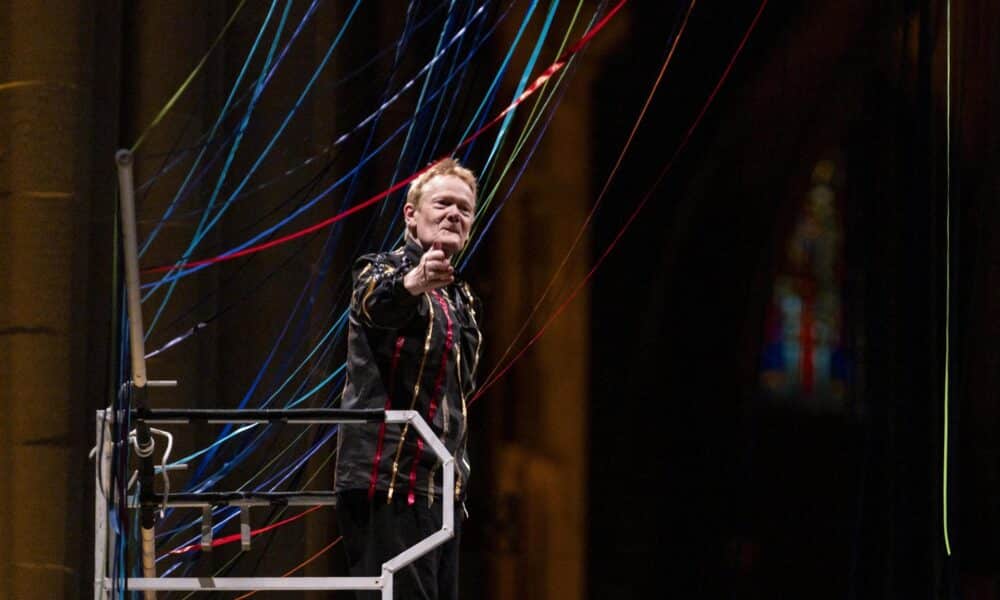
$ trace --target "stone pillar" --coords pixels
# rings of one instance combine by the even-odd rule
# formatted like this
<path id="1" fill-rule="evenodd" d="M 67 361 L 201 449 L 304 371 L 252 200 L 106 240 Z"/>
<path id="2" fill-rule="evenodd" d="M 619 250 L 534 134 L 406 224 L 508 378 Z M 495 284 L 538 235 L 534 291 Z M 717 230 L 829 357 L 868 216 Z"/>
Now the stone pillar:
<path id="1" fill-rule="evenodd" d="M 69 477 L 77 471 L 87 424 L 77 418 L 83 395 L 80 348 L 73 340 L 85 326 L 80 321 L 86 290 L 72 284 L 86 273 L 87 226 L 90 213 L 93 63 L 94 45 L 93 10 L 87 2 L 40 3 L 27 0 L 9 0 L 0 9 L 0 157 L 0 404 L 0 507 L 0 598 L 64 598 L 90 588 L 80 542 L 90 509 L 81 488 L 86 482 Z"/>
<path id="2" fill-rule="evenodd" d="M 499 524 L 512 543 L 502 544 L 492 568 L 493 592 L 498 599 L 573 599 L 586 597 L 587 473 L 589 394 L 589 293 L 586 287 L 495 389 L 505 391 L 484 396 L 489 422 L 498 424 L 491 436 L 499 446 L 494 460 L 495 486 L 500 507 L 510 510 L 513 524 Z M 485 362 L 482 379 L 507 347 L 555 273 L 578 232 L 598 191 L 591 189 L 591 148 L 589 142 L 593 113 L 591 87 L 603 51 L 623 29 L 615 25 L 600 34 L 606 38 L 593 45 L 564 85 L 570 86 L 525 174 L 490 235 L 494 259 L 495 291 L 487 308 L 493 327 L 492 360 Z M 508 358 L 515 356 L 586 274 L 592 261 L 588 234 L 584 234 L 537 314 Z M 520 21 L 507 19 L 500 49 L 510 42 Z M 523 124 L 534 100 L 519 107 L 517 120 Z M 513 64 L 523 64 L 533 42 L 522 40 L 521 59 Z M 563 32 L 557 31 L 545 56 L 553 56 Z M 510 102 L 513 88 L 509 88 L 498 107 Z M 540 60 L 533 78 L 548 64 Z M 513 140 L 508 140 L 503 157 L 513 148 Z M 573 42 L 584 30 L 578 27 Z"/>

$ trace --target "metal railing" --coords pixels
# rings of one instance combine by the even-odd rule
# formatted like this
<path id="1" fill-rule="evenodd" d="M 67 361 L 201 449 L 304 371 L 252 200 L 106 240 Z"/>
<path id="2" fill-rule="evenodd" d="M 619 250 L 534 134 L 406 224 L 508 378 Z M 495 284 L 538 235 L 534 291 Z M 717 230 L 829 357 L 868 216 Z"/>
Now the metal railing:
<path id="1" fill-rule="evenodd" d="M 454 493 L 442 493 L 442 525 L 440 529 L 384 563 L 380 576 L 338 577 L 151 577 L 129 577 L 124 585 L 127 591 L 144 591 L 148 596 L 160 591 L 261 591 L 366 590 L 381 591 L 383 600 L 392 600 L 394 573 L 454 537 Z M 132 411 L 132 422 L 150 424 L 203 422 L 230 423 L 277 422 L 295 424 L 347 424 L 384 422 L 388 424 L 411 424 L 442 463 L 443 490 L 455 490 L 454 458 L 417 411 L 400 411 L 323 409 L 219 410 L 147 409 L 142 411 Z M 226 492 L 167 494 L 156 494 L 148 488 L 140 494 L 140 499 L 129 503 L 127 508 L 147 511 L 160 507 L 203 508 L 202 547 L 211 546 L 211 508 L 220 505 L 238 506 L 241 511 L 241 539 L 244 549 L 248 549 L 250 540 L 249 509 L 254 506 L 293 505 L 334 505 L 335 497 L 332 491 L 269 492 Z M 109 504 L 112 492 L 108 484 L 111 469 L 115 410 L 97 410 L 97 453 L 95 464 L 95 600 L 110 600 L 112 587 L 110 548 L 115 548 L 118 541 L 114 528 L 108 527 Z M 128 447 L 127 440 L 116 440 L 120 447 Z M 151 452 L 142 461 L 153 461 Z"/>

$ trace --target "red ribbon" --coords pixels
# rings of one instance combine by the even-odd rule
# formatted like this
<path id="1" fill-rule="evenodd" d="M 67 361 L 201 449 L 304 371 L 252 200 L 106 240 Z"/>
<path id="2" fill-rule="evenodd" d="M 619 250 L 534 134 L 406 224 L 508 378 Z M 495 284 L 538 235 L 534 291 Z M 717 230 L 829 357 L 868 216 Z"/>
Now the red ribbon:
<path id="1" fill-rule="evenodd" d="M 279 238 L 234 252 L 226 253 L 209 258 L 179 264 L 158 266 L 143 270 L 144 274 L 166 272 L 181 268 L 189 269 L 230 260 L 262 251 L 285 243 L 322 229 L 370 206 L 407 185 L 419 176 L 430 169 L 435 163 L 450 156 L 479 137 L 483 133 L 497 124 L 505 116 L 529 97 L 558 71 L 562 69 L 571 57 L 582 49 L 620 10 L 628 0 L 621 0 L 604 17 L 593 26 L 571 47 L 528 86 L 520 96 L 492 120 L 459 144 L 452 152 L 432 162 L 427 166 L 393 185 L 388 189 L 338 214 L 313 225 Z"/>
<path id="2" fill-rule="evenodd" d="M 368 493 L 369 500 L 373 499 L 375 494 L 377 481 L 378 469 L 383 452 L 384 440 L 386 425 L 384 421 L 380 424 L 377 445 L 375 456 L 373 461 L 373 465 Z M 389 386 L 386 395 L 385 411 L 391 410 L 391 397 L 394 387 L 396 370 L 401 352 L 405 339 L 403 336 L 399 336 L 396 341 L 395 350 L 391 364 L 389 382 Z"/>
<path id="3" fill-rule="evenodd" d="M 452 347 L 454 338 L 452 321 L 446 300 L 436 291 L 431 291 L 431 295 L 437 300 L 443 311 L 446 319 L 446 338 L 440 366 L 436 377 L 433 391 L 430 397 L 428 412 L 428 424 L 432 423 L 438 406 L 437 400 L 440 394 L 446 372 L 448 357 Z M 409 487 L 407 499 L 408 504 L 412 506 L 415 502 L 416 471 L 424 446 L 423 438 L 417 437 L 417 448 L 409 476 Z"/>
<path id="4" fill-rule="evenodd" d="M 319 509 L 323 505 L 319 505 L 308 509 L 299 514 L 256 530 L 251 531 L 251 537 L 256 536 L 297 520 Z M 241 534 L 234 534 L 218 538 L 212 540 L 211 547 L 213 548 L 235 542 L 241 540 Z M 193 544 L 172 550 L 168 554 L 172 555 L 181 554 L 201 549 L 201 544 Z"/>

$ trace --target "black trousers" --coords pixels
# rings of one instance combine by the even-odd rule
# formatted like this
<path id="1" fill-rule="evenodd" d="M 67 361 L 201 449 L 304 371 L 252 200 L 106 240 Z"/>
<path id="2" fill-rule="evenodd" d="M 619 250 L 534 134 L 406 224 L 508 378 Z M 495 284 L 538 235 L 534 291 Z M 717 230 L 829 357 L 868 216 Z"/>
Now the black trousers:
<path id="1" fill-rule="evenodd" d="M 439 499 L 429 506 L 426 497 L 418 496 L 414 505 L 408 505 L 404 494 L 387 504 L 384 493 L 378 494 L 370 501 L 366 490 L 353 490 L 338 494 L 336 513 L 351 576 L 380 576 L 382 564 L 422 539 L 440 529 L 442 507 Z M 393 600 L 457 600 L 459 593 L 459 548 L 462 518 L 456 501 L 455 536 L 448 541 L 394 574 L 393 581 Z M 357 593 L 358 600 L 375 600 L 381 597 L 379 592 L 362 591 Z"/>

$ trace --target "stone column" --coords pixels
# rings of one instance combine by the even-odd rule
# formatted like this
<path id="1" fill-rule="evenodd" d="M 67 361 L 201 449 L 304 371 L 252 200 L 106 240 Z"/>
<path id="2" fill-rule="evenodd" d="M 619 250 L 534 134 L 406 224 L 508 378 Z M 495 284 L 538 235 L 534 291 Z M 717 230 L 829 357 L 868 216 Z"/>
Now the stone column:
<path id="1" fill-rule="evenodd" d="M 81 347 L 73 341 L 85 326 L 80 322 L 81 306 L 86 304 L 86 290 L 72 284 L 85 276 L 91 178 L 92 101 L 94 40 L 94 12 L 89 3 L 74 1 L 51 3 L 11 0 L 0 7 L 0 115 L 0 404 L 0 507 L 0 598 L 68 598 L 90 587 L 80 546 L 83 527 L 91 510 L 81 490 L 82 480 L 75 479 L 87 423 L 77 418 L 85 385 L 79 365 Z"/>
<path id="2" fill-rule="evenodd" d="M 506 376 L 507 380 L 480 400 L 496 428 L 492 436 L 498 447 L 493 470 L 499 505 L 511 510 L 514 524 L 500 524 L 515 541 L 500 552 L 491 569 L 495 598 L 569 599 L 586 597 L 587 434 L 589 409 L 589 293 L 586 287 Z M 495 291 L 487 310 L 493 324 L 492 359 L 484 362 L 483 379 L 543 293 L 569 249 L 587 215 L 598 190 L 591 189 L 591 147 L 589 142 L 593 116 L 591 86 L 604 51 L 623 30 L 620 23 L 604 31 L 563 84 L 569 86 L 542 142 L 486 244 L 493 246 Z M 548 297 L 506 360 L 516 355 L 587 273 L 593 261 L 586 232 L 550 290 Z M 508 18 L 499 48 L 505 51 L 520 21 Z M 519 64 L 523 64 L 534 40 L 521 41 Z M 517 121 L 524 123 L 534 99 L 519 107 Z M 560 29 L 543 56 L 554 57 Z M 510 87 L 496 106 L 505 106 L 513 95 Z M 509 139 L 501 155 L 505 159 L 514 144 Z M 549 65 L 541 59 L 532 77 Z M 580 24 L 570 42 L 584 32 Z"/>

